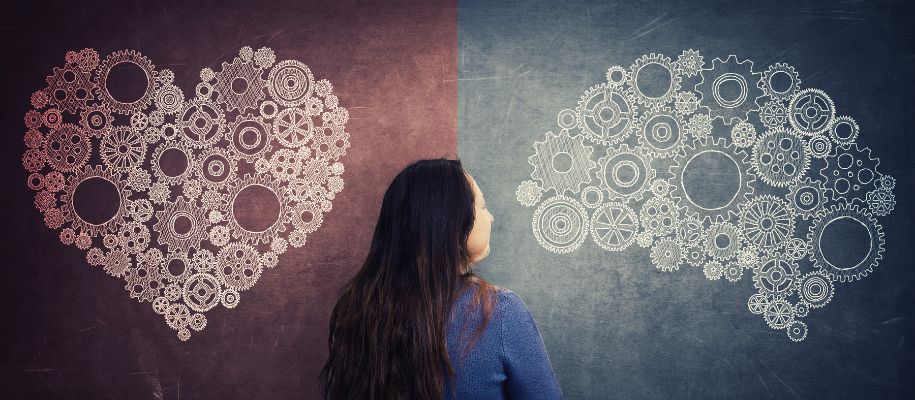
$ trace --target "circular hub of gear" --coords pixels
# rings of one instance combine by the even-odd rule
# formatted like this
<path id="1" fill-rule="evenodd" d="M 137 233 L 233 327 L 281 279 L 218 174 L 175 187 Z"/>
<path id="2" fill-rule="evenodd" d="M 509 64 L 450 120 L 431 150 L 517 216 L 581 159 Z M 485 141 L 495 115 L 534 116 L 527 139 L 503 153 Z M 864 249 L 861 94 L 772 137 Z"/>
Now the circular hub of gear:
<path id="1" fill-rule="evenodd" d="M 656 158 L 664 158 L 678 153 L 681 149 L 686 136 L 685 123 L 679 116 L 673 113 L 670 109 L 665 108 L 658 111 L 649 112 L 643 115 L 638 124 L 638 140 L 640 144 Z"/>
<path id="2" fill-rule="evenodd" d="M 763 250 L 776 250 L 782 247 L 794 232 L 795 224 L 794 216 L 786 201 L 769 195 L 756 196 L 742 207 L 740 217 L 740 226 L 747 241 Z"/>
<path id="3" fill-rule="evenodd" d="M 792 294 L 796 288 L 797 281 L 799 272 L 797 263 L 784 255 L 774 254 L 764 257 L 758 266 L 754 270 L 754 285 L 760 292 L 772 297 L 779 298 L 783 298 Z"/>

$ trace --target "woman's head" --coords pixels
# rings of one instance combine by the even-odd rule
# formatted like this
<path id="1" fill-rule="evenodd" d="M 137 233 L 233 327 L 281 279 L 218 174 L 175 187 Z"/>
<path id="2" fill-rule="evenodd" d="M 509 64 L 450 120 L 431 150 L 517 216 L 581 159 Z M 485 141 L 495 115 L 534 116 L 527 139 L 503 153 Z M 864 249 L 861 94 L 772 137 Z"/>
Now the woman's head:
<path id="1" fill-rule="evenodd" d="M 322 371 L 325 398 L 341 399 L 356 398 L 440 398 L 444 374 L 453 372 L 448 355 L 445 334 L 453 302 L 462 291 L 472 287 L 479 287 L 472 305 L 482 305 L 484 322 L 474 336 L 477 341 L 492 312 L 493 287 L 468 270 L 470 265 L 488 255 L 490 227 L 493 218 L 486 209 L 482 192 L 458 160 L 437 159 L 417 161 L 404 168 L 394 179 L 385 193 L 369 251 L 363 266 L 344 288 L 331 316 L 328 360 Z"/>

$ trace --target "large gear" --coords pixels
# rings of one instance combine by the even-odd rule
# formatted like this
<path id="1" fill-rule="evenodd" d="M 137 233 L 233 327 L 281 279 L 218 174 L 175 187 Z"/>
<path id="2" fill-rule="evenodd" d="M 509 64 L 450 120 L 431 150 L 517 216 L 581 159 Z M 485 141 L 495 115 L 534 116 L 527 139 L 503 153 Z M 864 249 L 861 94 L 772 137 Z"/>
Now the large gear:
<path id="1" fill-rule="evenodd" d="M 783 246 L 795 231 L 795 217 L 785 200 L 769 195 L 756 196 L 741 207 L 740 220 L 739 226 L 744 233 L 744 237 L 750 243 L 765 251 L 777 250 Z"/>
<path id="2" fill-rule="evenodd" d="M 535 154 L 529 157 L 528 161 L 534 168 L 531 177 L 540 182 L 545 190 L 553 189 L 557 194 L 561 195 L 568 191 L 575 193 L 579 192 L 582 185 L 588 184 L 591 180 L 590 172 L 597 164 L 590 158 L 593 152 L 593 147 L 584 144 L 582 135 L 570 136 L 566 129 L 557 134 L 548 131 L 543 142 L 535 142 L 534 146 Z"/>
<path id="3" fill-rule="evenodd" d="M 567 253 L 575 250 L 580 246 L 587 236 L 589 222 L 588 215 L 584 207 L 575 199 L 561 195 L 558 195 L 547 199 L 540 204 L 534 214 L 532 223 L 532 227 L 536 240 L 547 250 L 557 253 Z"/>
<path id="4" fill-rule="evenodd" d="M 702 80 L 696 84 L 695 89 L 701 96 L 701 102 L 714 118 L 720 118 L 727 126 L 737 121 L 745 121 L 748 114 L 758 108 L 756 100 L 763 95 L 763 91 L 757 85 L 760 79 L 759 73 L 753 72 L 753 62 L 749 60 L 738 61 L 736 55 L 731 55 L 725 60 L 715 58 L 710 69 L 703 69 L 700 73 Z M 722 93 L 722 88 L 736 84 L 738 88 L 737 96 Z"/>
<path id="5" fill-rule="evenodd" d="M 609 251 L 620 251 L 630 246 L 635 239 L 637 234 L 639 225 L 638 218 L 634 211 L 623 203 L 611 202 L 599 206 L 594 212 L 590 221 L 590 230 L 592 238 L 599 246 Z"/>
<path id="6" fill-rule="evenodd" d="M 685 127 L 686 123 L 676 114 L 667 108 L 663 108 L 656 111 L 650 111 L 646 113 L 639 119 L 637 127 L 639 144 L 656 158 L 664 158 L 679 153 L 687 136 Z"/>
<path id="7" fill-rule="evenodd" d="M 688 145 L 674 158 L 674 162 L 669 171 L 673 174 L 671 195 L 677 202 L 679 207 L 685 210 L 685 215 L 703 221 L 718 222 L 726 220 L 738 215 L 741 205 L 745 204 L 754 192 L 752 184 L 756 179 L 750 167 L 747 154 L 732 143 L 726 144 L 726 140 L 711 138 L 707 139 L 696 139 Z M 730 162 L 727 167 L 732 167 L 738 178 L 737 185 L 727 202 L 720 204 L 705 204 L 700 200 L 696 198 L 697 193 L 693 192 L 686 185 L 685 174 L 690 171 L 690 166 L 694 161 L 693 168 L 704 168 L 703 160 L 699 159 L 708 157 L 726 157 Z"/>
<path id="8" fill-rule="evenodd" d="M 854 143 L 846 146 L 837 146 L 830 155 L 824 159 L 826 165 L 818 172 L 824 183 L 826 190 L 830 192 L 832 199 L 850 204 L 857 203 L 863 204 L 866 198 L 866 193 L 875 188 L 881 174 L 877 170 L 880 160 L 872 157 L 870 148 L 860 148 L 858 144 Z"/>
<path id="9" fill-rule="evenodd" d="M 818 215 L 809 228 L 808 239 L 811 249 L 810 258 L 814 266 L 834 280 L 849 282 L 862 279 L 872 272 L 883 256 L 885 240 L 882 228 L 870 213 L 856 205 L 840 204 L 831 207 Z M 824 235 L 832 223 L 843 220 L 856 223 L 865 228 L 868 236 L 866 246 L 868 252 L 857 261 L 844 265 L 838 263 L 836 257 L 830 257 L 823 245 Z"/>
<path id="10" fill-rule="evenodd" d="M 770 186 L 783 188 L 799 180 L 809 168 L 810 156 L 806 144 L 798 134 L 792 131 L 778 130 L 770 130 L 761 136 L 753 148 L 753 165 L 757 174 L 762 181 Z"/>
<path id="11" fill-rule="evenodd" d="M 222 62 L 222 69 L 215 73 L 215 81 L 214 88 L 218 95 L 218 101 L 226 106 L 226 111 L 236 110 L 242 114 L 249 109 L 258 110 L 260 103 L 264 98 L 263 88 L 266 81 L 262 77 L 263 70 L 252 61 L 245 61 L 240 58 L 236 58 L 230 63 Z"/>
<path id="12" fill-rule="evenodd" d="M 803 134 L 810 135 L 821 134 L 830 128 L 835 118 L 835 107 L 833 102 L 829 96 L 824 92 L 818 89 L 809 88 L 800 91 L 792 97 L 788 107 L 788 121 L 792 128 Z"/>
<path id="13" fill-rule="evenodd" d="M 598 175 L 602 188 L 607 191 L 611 200 L 619 200 L 625 202 L 632 200 L 641 200 L 646 191 L 650 189 L 651 184 L 657 172 L 650 166 L 652 159 L 649 154 L 638 148 L 634 149 L 626 144 L 606 149 L 606 155 L 598 161 Z"/>
<path id="14" fill-rule="evenodd" d="M 151 104 L 157 89 L 157 85 L 154 75 L 154 66 L 150 60 L 135 50 L 122 50 L 109 54 L 99 65 L 97 70 L 99 99 L 114 113 L 126 115 L 141 111 Z M 141 95 L 132 101 L 120 101 L 111 94 L 108 87 L 108 76 L 114 67 L 123 63 L 132 64 L 141 70 L 147 81 L 146 87 Z"/>
<path id="15" fill-rule="evenodd" d="M 660 54 L 653 53 L 640 57 L 630 68 L 630 86 L 627 93 L 634 101 L 643 105 L 649 108 L 657 108 L 669 103 L 680 89 L 681 78 L 679 70 L 675 62 L 672 62 L 670 58 Z M 669 85 L 660 94 L 646 93 L 640 85 L 640 71 L 649 66 L 656 66 L 666 70 L 669 75 Z M 653 80 L 646 82 L 650 85 L 657 82 Z"/>
<path id="16" fill-rule="evenodd" d="M 67 184 L 60 199 L 63 204 L 62 211 L 65 220 L 72 221 L 71 227 L 77 231 L 86 233 L 94 237 L 105 233 L 114 232 L 124 221 L 127 199 L 131 194 L 123 181 L 119 179 L 117 172 L 107 167 L 86 165 L 75 173 L 67 177 Z M 111 185 L 118 197 L 116 205 L 106 220 L 97 222 L 88 221 L 85 216 L 80 216 L 75 203 L 75 195 L 81 184 L 93 180 L 102 180 Z M 91 199 L 96 202 L 103 199 Z"/>
<path id="17" fill-rule="evenodd" d="M 600 84 L 591 88 L 582 95 L 575 113 L 578 119 L 577 124 L 583 135 L 592 142 L 599 144 L 612 146 L 626 139 L 630 134 L 635 124 L 636 108 L 620 90 L 609 84 Z M 568 126 L 560 117 L 560 127 Z"/>

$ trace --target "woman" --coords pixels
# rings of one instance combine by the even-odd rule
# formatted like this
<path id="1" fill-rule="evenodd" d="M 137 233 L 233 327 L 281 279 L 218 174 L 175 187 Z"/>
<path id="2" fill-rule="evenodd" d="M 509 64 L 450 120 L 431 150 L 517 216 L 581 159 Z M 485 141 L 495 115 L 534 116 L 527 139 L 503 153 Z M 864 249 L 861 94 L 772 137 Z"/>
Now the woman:
<path id="1" fill-rule="evenodd" d="M 330 319 L 329 357 L 320 375 L 325 399 L 551 399 L 562 397 L 537 327 L 521 299 L 511 291 L 491 285 L 473 272 L 471 266 L 489 254 L 489 237 L 493 217 L 486 209 L 482 192 L 457 160 L 438 159 L 413 162 L 397 175 L 385 193 L 369 253 L 361 269 L 343 289 Z"/>

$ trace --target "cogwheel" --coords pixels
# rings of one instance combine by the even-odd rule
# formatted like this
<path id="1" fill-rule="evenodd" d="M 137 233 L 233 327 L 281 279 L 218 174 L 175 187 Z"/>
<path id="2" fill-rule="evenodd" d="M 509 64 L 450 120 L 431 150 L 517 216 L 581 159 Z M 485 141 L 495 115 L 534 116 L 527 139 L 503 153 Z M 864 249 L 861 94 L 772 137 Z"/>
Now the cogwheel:
<path id="1" fill-rule="evenodd" d="M 526 180 L 519 185 L 516 191 L 516 198 L 520 203 L 526 207 L 534 206 L 541 199 L 542 193 L 542 189 L 537 182 L 530 180 Z"/>
<path id="2" fill-rule="evenodd" d="M 862 279 L 872 272 L 883 256 L 885 239 L 882 228 L 870 213 L 856 205 L 845 204 L 834 205 L 818 215 L 810 226 L 807 239 L 811 249 L 811 254 L 810 258 L 816 268 L 828 275 L 834 281 L 849 282 Z M 868 236 L 866 246 L 857 246 L 867 249 L 867 253 L 860 257 L 829 257 L 829 252 L 837 249 L 841 245 L 833 243 L 827 248 L 823 247 L 824 233 L 834 229 L 842 230 L 842 224 L 831 225 L 838 220 L 850 220 L 865 228 Z M 838 235 L 830 235 L 829 238 L 843 238 L 848 235 L 842 235 L 840 231 Z M 845 242 L 842 246 L 847 247 Z"/>
<path id="3" fill-rule="evenodd" d="M 611 200 L 619 200 L 624 202 L 641 200 L 644 194 L 650 187 L 651 183 L 657 172 L 650 166 L 652 159 L 648 153 L 639 148 L 632 148 L 628 144 L 606 149 L 606 155 L 599 160 L 597 173 L 603 189 L 607 191 Z"/>
<path id="4" fill-rule="evenodd" d="M 637 130 L 639 144 L 656 158 L 663 158 L 671 156 L 679 152 L 683 146 L 686 135 L 685 126 L 685 122 L 668 108 L 663 108 L 658 110 L 645 113 L 638 121 Z"/>
<path id="5" fill-rule="evenodd" d="M 780 249 L 793 234 L 795 227 L 795 217 L 789 206 L 787 201 L 770 195 L 763 195 L 755 197 L 741 207 L 741 212 L 739 218 L 739 225 L 747 241 L 764 251 L 770 251 Z"/>
<path id="6" fill-rule="evenodd" d="M 728 222 L 718 222 L 711 224 L 708 230 L 704 242 L 706 251 L 710 256 L 719 260 L 728 260 L 734 257 L 740 248 L 742 240 L 742 232 L 734 225 Z"/>
<path id="7" fill-rule="evenodd" d="M 834 293 L 834 284 L 827 274 L 820 271 L 814 271 L 806 274 L 797 280 L 797 291 L 801 299 L 811 308 L 819 308 L 824 306 L 830 302 Z"/>
<path id="8" fill-rule="evenodd" d="M 674 238 L 668 237 L 664 237 L 657 241 L 651 249 L 650 254 L 651 260 L 658 269 L 667 272 L 675 271 L 679 269 L 680 263 L 684 256 L 682 247 Z"/>
<path id="9" fill-rule="evenodd" d="M 789 296 L 795 291 L 799 274 L 798 266 L 797 262 L 782 254 L 776 254 L 774 253 L 764 256 L 759 264 L 754 268 L 753 273 L 754 285 L 759 292 L 771 297 L 782 298 Z"/>
<path id="10" fill-rule="evenodd" d="M 61 209 L 64 221 L 72 221 L 71 228 L 75 231 L 86 233 L 93 237 L 106 233 L 114 232 L 123 224 L 126 213 L 126 204 L 132 192 L 126 188 L 126 183 L 119 179 L 117 171 L 107 167 L 86 165 L 67 177 L 67 183 L 60 198 L 63 205 Z M 117 206 L 107 220 L 100 221 L 80 215 L 74 202 L 74 197 L 80 185 L 88 181 L 103 181 L 110 185 L 117 194 Z M 107 201 L 112 199 L 91 199 Z"/>
<path id="11" fill-rule="evenodd" d="M 582 204 L 589 209 L 593 209 L 598 207 L 603 204 L 603 190 L 597 186 L 590 185 L 582 189 L 580 196 Z"/>
<path id="12" fill-rule="evenodd" d="M 183 134 L 186 141 L 191 147 L 200 149 L 210 147 L 222 138 L 226 128 L 226 124 L 224 112 L 213 101 L 199 98 L 195 98 L 187 102 L 179 116 L 178 121 L 179 131 Z"/>
<path id="13" fill-rule="evenodd" d="M 771 130 L 761 136 L 753 148 L 753 167 L 756 173 L 763 182 L 771 186 L 783 188 L 799 180 L 809 168 L 810 160 L 810 153 L 804 140 L 795 131 Z"/>
<path id="14" fill-rule="evenodd" d="M 678 70 L 682 75 L 690 77 L 694 76 L 699 73 L 704 65 L 703 56 L 702 57 L 698 51 L 691 49 L 684 50 L 678 58 L 676 63 Z"/>
<path id="15" fill-rule="evenodd" d="M 761 122 L 769 129 L 775 129 L 784 128 L 788 118 L 786 106 L 781 101 L 768 101 L 763 104 L 758 113 Z"/>
<path id="16" fill-rule="evenodd" d="M 713 118 L 719 118 L 727 125 L 747 119 L 747 115 L 758 108 L 756 100 L 763 95 L 762 89 L 757 86 L 761 74 L 753 72 L 753 62 L 749 60 L 738 61 L 736 55 L 731 55 L 725 60 L 714 58 L 711 69 L 704 69 L 700 72 L 701 80 L 695 87 L 696 91 L 700 93 L 703 108 L 708 109 Z M 737 91 L 736 95 L 730 91 L 736 86 Z"/>
<path id="17" fill-rule="evenodd" d="M 787 334 L 790 340 L 794 342 L 801 342 L 806 338 L 808 330 L 807 326 L 804 322 L 798 321 L 793 321 L 786 329 Z"/>
<path id="18" fill-rule="evenodd" d="M 731 138 L 735 145 L 745 148 L 753 146 L 756 142 L 757 136 L 757 132 L 755 126 L 748 122 L 739 122 L 732 127 L 731 132 Z"/>
<path id="19" fill-rule="evenodd" d="M 703 272 L 707 279 L 712 280 L 719 280 L 722 276 L 724 272 L 724 268 L 719 261 L 712 260 L 703 265 Z"/>
<path id="20" fill-rule="evenodd" d="M 265 174 L 249 174 L 240 179 L 233 181 L 228 189 L 228 226 L 232 233 L 233 238 L 239 239 L 243 242 L 255 245 L 259 243 L 269 243 L 272 238 L 285 231 L 287 222 L 285 210 L 289 209 L 288 205 L 289 201 L 286 195 L 286 187 L 281 185 L 280 181 L 276 180 Z M 235 204 L 240 194 L 250 189 L 259 191 L 258 195 L 265 200 L 275 201 L 279 208 L 279 212 L 272 221 L 260 221 L 256 224 L 242 222 L 240 219 L 246 219 L 243 214 L 245 209 Z M 264 193 L 265 189 L 269 193 Z"/>
<path id="21" fill-rule="evenodd" d="M 591 88 L 583 94 L 575 111 L 578 118 L 578 126 L 584 136 L 594 143 L 606 145 L 613 145 L 626 139 L 629 135 L 635 124 L 636 107 L 625 97 L 619 89 L 607 84 L 600 84 Z M 559 122 L 561 127 L 568 126 L 562 117 Z"/>
<path id="22" fill-rule="evenodd" d="M 812 217 L 822 210 L 827 201 L 825 188 L 821 181 L 814 181 L 806 176 L 803 180 L 792 183 L 789 187 L 789 191 L 787 197 L 789 205 L 796 215 L 806 219 Z"/>
<path id="23" fill-rule="evenodd" d="M 754 314 L 763 314 L 768 306 L 770 302 L 768 297 L 760 293 L 756 293 L 751 295 L 747 302 L 749 311 Z"/>
<path id="24" fill-rule="evenodd" d="M 557 195 L 542 202 L 533 215 L 532 227 L 535 237 L 542 247 L 550 251 L 561 254 L 568 253 L 577 249 L 584 241 L 588 233 L 588 215 L 584 207 L 575 199 L 561 195 Z"/>
<path id="25" fill-rule="evenodd" d="M 624 204 L 615 202 L 610 202 L 602 205 L 594 211 L 590 221 L 590 230 L 592 238 L 599 246 L 609 251 L 620 251 L 631 245 L 635 240 L 639 225 L 638 218 L 633 210 Z"/>
<path id="26" fill-rule="evenodd" d="M 682 218 L 678 221 L 677 234 L 677 238 L 684 246 L 689 247 L 700 245 L 706 236 L 705 229 L 702 222 L 695 218 Z"/>
<path id="27" fill-rule="evenodd" d="M 546 133 L 545 140 L 534 144 L 535 154 L 527 159 L 534 168 L 531 177 L 540 182 L 545 190 L 553 189 L 558 194 L 564 194 L 567 190 L 575 193 L 579 192 L 582 185 L 588 184 L 591 180 L 590 172 L 597 164 L 590 158 L 593 152 L 593 147 L 584 145 L 582 135 L 570 136 L 567 130 L 563 130 L 557 135 L 550 132 Z"/>
<path id="28" fill-rule="evenodd" d="M 222 62 L 222 69 L 215 73 L 215 80 L 214 89 L 219 94 L 218 101 L 226 106 L 226 111 L 237 111 L 243 113 L 249 108 L 257 110 L 261 101 L 265 99 L 263 89 L 266 82 L 262 76 L 263 70 L 252 61 L 248 61 L 235 57 L 231 63 Z"/>
<path id="29" fill-rule="evenodd" d="M 680 88 L 681 80 L 681 76 L 676 64 L 668 57 L 661 54 L 650 53 L 639 58 L 635 62 L 630 68 L 630 76 L 631 84 L 627 92 L 629 96 L 632 100 L 649 108 L 658 108 L 670 102 Z M 658 80 L 649 78 L 642 77 L 646 81 L 640 81 L 640 72 L 647 67 L 650 67 L 654 69 L 659 68 L 666 70 L 669 76 L 667 87 L 662 87 L 663 91 L 659 90 L 652 90 L 646 93 L 646 89 L 657 89 Z"/>
<path id="30" fill-rule="evenodd" d="M 829 138 L 823 135 L 817 135 L 812 137 L 808 141 L 808 148 L 812 157 L 821 159 L 824 158 L 830 154 L 832 149 L 832 143 Z"/>
<path id="31" fill-rule="evenodd" d="M 685 210 L 684 215 L 698 219 L 702 222 L 720 222 L 737 215 L 742 204 L 746 203 L 754 192 L 752 184 L 757 179 L 751 169 L 747 154 L 732 143 L 727 144 L 724 139 L 707 138 L 709 139 L 695 139 L 691 144 L 687 144 L 679 154 L 673 158 L 673 163 L 668 171 L 673 174 L 671 195 L 677 202 L 679 207 Z M 735 185 L 724 198 L 717 196 L 713 199 L 702 195 L 707 188 L 700 184 L 703 180 L 693 178 L 704 175 L 709 163 L 730 168 L 733 175 L 737 177 Z M 722 173 L 728 172 L 722 169 Z"/>
<path id="32" fill-rule="evenodd" d="M 875 188 L 880 176 L 877 170 L 880 160 L 872 157 L 870 148 L 860 148 L 858 144 L 854 143 L 847 146 L 837 146 L 830 155 L 824 159 L 826 165 L 820 169 L 819 174 L 827 191 L 829 191 L 833 200 L 845 202 L 850 204 L 855 203 L 864 204 L 866 193 Z"/>
<path id="33" fill-rule="evenodd" d="M 783 299 L 776 299 L 770 302 L 765 311 L 764 316 L 767 323 L 772 329 L 784 329 L 794 322 L 795 317 L 794 308 L 789 302 Z"/>
<path id="34" fill-rule="evenodd" d="M 576 110 L 568 109 L 564 109 L 558 113 L 557 118 L 557 123 L 560 127 L 560 128 L 565 130 L 574 128 L 579 125 L 580 116 Z"/>
<path id="35" fill-rule="evenodd" d="M 114 113 L 126 115 L 141 111 L 151 104 L 156 92 L 158 84 L 155 78 L 155 68 L 151 61 L 140 53 L 133 50 L 123 50 L 111 53 L 100 63 L 97 70 L 99 99 Z M 132 64 L 141 70 L 147 79 L 147 84 L 142 95 L 132 102 L 122 102 L 115 98 L 110 92 L 107 86 L 108 76 L 114 67 L 123 63 Z"/>
<path id="36" fill-rule="evenodd" d="M 673 232 L 677 227 L 679 216 L 679 211 L 674 202 L 670 199 L 666 197 L 652 197 L 643 204 L 640 213 L 640 221 L 644 230 L 655 236 L 665 236 Z"/>
<path id="37" fill-rule="evenodd" d="M 858 125 L 854 119 L 848 116 L 841 116 L 836 118 L 829 130 L 829 135 L 838 145 L 849 145 L 855 141 L 859 133 L 860 129 Z"/>
<path id="38" fill-rule="evenodd" d="M 810 88 L 799 91 L 790 101 L 788 107 L 788 121 L 792 128 L 805 135 L 814 135 L 822 133 L 830 128 L 835 118 L 835 106 L 831 98 L 824 91 L 817 89 Z"/>
<path id="39" fill-rule="evenodd" d="M 621 66 L 616 65 L 609 68 L 606 74 L 607 84 L 611 87 L 616 88 L 620 88 L 629 83 L 630 77 L 629 73 L 626 69 Z"/>
<path id="40" fill-rule="evenodd" d="M 776 63 L 763 72 L 762 76 L 757 85 L 763 90 L 766 95 L 775 100 L 788 100 L 798 92 L 801 81 L 798 74 L 793 66 L 783 63 Z M 786 78 L 790 81 L 787 85 L 777 83 L 772 80 L 782 80 Z"/>
<path id="41" fill-rule="evenodd" d="M 866 196 L 866 202 L 871 213 L 877 216 L 885 216 L 890 214 L 894 210 L 896 202 L 895 197 L 891 190 L 880 188 L 868 192 Z"/>

